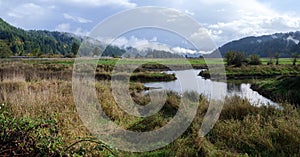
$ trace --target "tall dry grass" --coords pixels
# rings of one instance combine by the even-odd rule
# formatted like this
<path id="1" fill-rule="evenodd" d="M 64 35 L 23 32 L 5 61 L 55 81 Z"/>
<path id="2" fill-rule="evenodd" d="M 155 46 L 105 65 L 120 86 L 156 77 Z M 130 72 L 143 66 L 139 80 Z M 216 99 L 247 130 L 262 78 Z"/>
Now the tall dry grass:
<path id="1" fill-rule="evenodd" d="M 204 137 L 199 137 L 199 130 L 202 124 L 203 118 L 207 111 L 209 103 L 206 98 L 200 96 L 200 101 L 196 117 L 186 132 L 168 146 L 154 151 L 142 153 L 133 153 L 117 151 L 117 155 L 124 156 L 300 156 L 300 121 L 299 110 L 288 104 L 284 105 L 282 111 L 272 107 L 256 107 L 251 105 L 247 100 L 237 97 L 227 98 L 219 119 L 212 130 Z M 14 118 L 25 117 L 48 119 L 53 117 L 57 126 L 58 134 L 64 142 L 61 151 L 63 151 L 70 146 L 72 151 L 67 151 L 66 155 L 76 155 L 75 153 L 85 156 L 107 156 L 112 154 L 108 151 L 98 148 L 99 144 L 84 139 L 93 137 L 87 128 L 82 123 L 75 106 L 72 91 L 72 87 L 70 75 L 64 75 L 72 67 L 59 68 L 54 65 L 37 67 L 29 64 L 17 63 L 13 63 L 12 65 L 8 64 L 1 67 L 0 98 L 0 103 L 4 103 L 8 112 L 12 114 Z M 97 81 L 95 85 L 98 99 L 102 108 L 109 117 L 118 125 L 126 129 L 134 131 L 148 131 L 157 129 L 167 124 L 177 111 L 181 97 L 177 93 L 167 92 L 167 100 L 161 111 L 154 115 L 149 117 L 143 118 L 133 116 L 121 110 L 114 98 L 112 94 L 109 81 Z M 130 86 L 131 95 L 135 102 L 139 104 L 144 105 L 149 102 L 149 96 L 140 93 L 144 88 L 141 83 L 132 83 Z M 189 93 L 189 98 L 194 99 L 197 94 Z M 58 73 L 45 73 L 45 69 L 52 71 Z M 85 141 L 73 144 L 78 140 Z M 20 67 L 26 67 L 24 70 Z"/>

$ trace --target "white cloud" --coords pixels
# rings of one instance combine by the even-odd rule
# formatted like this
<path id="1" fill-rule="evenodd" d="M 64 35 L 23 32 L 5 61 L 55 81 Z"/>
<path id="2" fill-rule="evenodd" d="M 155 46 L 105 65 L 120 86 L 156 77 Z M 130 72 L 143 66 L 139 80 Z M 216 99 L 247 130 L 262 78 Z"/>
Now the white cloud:
<path id="1" fill-rule="evenodd" d="M 125 48 L 127 47 L 131 47 L 135 48 L 140 51 L 142 51 L 146 49 L 150 49 L 164 51 L 173 52 L 169 46 L 168 45 L 157 42 L 157 38 L 155 36 L 154 38 L 150 40 L 144 39 L 140 39 L 134 36 L 132 36 L 128 39 L 125 37 L 121 37 L 115 40 L 111 44 L 116 46 Z M 107 39 L 105 39 L 100 40 L 103 42 L 107 41 Z M 112 39 L 108 39 L 109 41 Z"/>
<path id="2" fill-rule="evenodd" d="M 45 10 L 40 6 L 36 4 L 32 3 L 26 3 L 19 6 L 17 6 L 10 10 L 7 14 L 12 17 L 15 18 L 31 18 L 40 17 L 44 15 L 45 14 Z"/>
<path id="3" fill-rule="evenodd" d="M 78 27 L 74 32 L 74 34 L 84 36 L 86 36 L 88 32 L 84 30 L 80 27 Z"/>
<path id="4" fill-rule="evenodd" d="M 66 13 L 63 14 L 65 19 L 69 19 L 79 23 L 90 23 L 93 21 L 80 17 L 76 16 L 72 16 Z"/>
<path id="5" fill-rule="evenodd" d="M 61 23 L 63 24 L 59 24 L 55 29 L 56 31 L 65 32 L 70 32 L 70 28 L 71 28 L 69 23 Z"/>
<path id="6" fill-rule="evenodd" d="M 58 8 L 54 5 L 51 5 L 47 7 L 50 9 L 54 9 Z"/>
<path id="7" fill-rule="evenodd" d="M 184 48 L 180 47 L 176 47 L 172 48 L 172 51 L 176 53 L 182 54 L 183 53 L 187 53 L 192 54 L 197 53 L 197 51 Z"/>
<path id="8" fill-rule="evenodd" d="M 291 0 L 285 1 L 276 0 L 271 2 L 256 0 L 237 0 L 233 1 L 229 0 L 196 0 L 156 1 L 142 1 L 120 0 L 30 0 L 26 1 L 18 0 L 14 0 L 8 1 L 0 0 L 0 17 L 17 26 L 27 29 L 45 29 L 54 30 L 52 29 L 68 30 L 79 34 L 87 31 L 95 26 L 95 20 L 100 21 L 124 9 L 133 8 L 137 6 L 151 5 L 163 7 L 170 7 L 180 10 L 184 13 L 190 15 L 205 27 L 210 36 L 215 40 L 219 47 L 226 42 L 247 36 L 269 34 L 280 32 L 286 32 L 299 30 L 300 26 L 300 10 L 296 8 L 300 3 L 298 0 L 291 4 Z M 167 11 L 166 14 L 170 16 L 169 22 L 175 21 L 179 17 L 174 16 Z M 158 34 L 157 38 L 161 38 Z M 100 14 L 93 14 L 95 12 Z M 84 27 L 81 25 L 84 23 Z"/>
<path id="9" fill-rule="evenodd" d="M 279 11 L 269 7 L 270 5 L 261 2 L 257 0 L 246 0 L 248 1 L 240 0 L 233 1 L 229 0 L 191 0 L 187 3 L 188 2 L 184 0 L 180 0 L 172 3 L 162 1 L 161 3 L 162 5 L 172 7 L 180 10 L 184 10 L 186 13 L 193 9 L 194 14 L 193 18 L 194 18 L 206 28 L 212 38 L 216 41 L 217 45 L 221 45 L 232 40 L 241 38 L 247 36 L 270 34 L 278 32 L 282 32 L 293 31 L 299 30 L 300 26 L 300 21 L 299 10 L 295 11 L 299 13 L 297 15 L 294 11 L 292 15 L 288 7 Z M 280 3 L 284 3 L 283 1 Z"/>
<path id="10" fill-rule="evenodd" d="M 83 7 L 91 7 L 108 6 L 119 6 L 127 8 L 133 8 L 137 6 L 135 3 L 132 3 L 127 0 L 66 0 L 62 2 L 69 4 L 70 5 L 75 5 Z"/>
<path id="11" fill-rule="evenodd" d="M 122 47 L 122 46 L 129 47 L 129 46 L 134 47 L 136 48 L 146 46 L 144 45 L 148 45 L 152 42 L 146 39 L 140 39 L 134 36 L 132 36 L 128 39 L 124 37 L 121 37 L 115 40 L 114 40 L 112 44 L 115 45 Z"/>
<path id="12" fill-rule="evenodd" d="M 195 13 L 188 10 L 183 11 L 187 14 L 192 16 L 196 14 Z"/>
<path id="13" fill-rule="evenodd" d="M 62 23 L 58 25 L 57 25 L 55 29 L 55 31 L 64 32 L 71 32 L 77 35 L 84 36 L 86 36 L 88 32 L 80 27 L 74 28 L 74 26 L 72 27 L 73 26 L 69 23 Z"/>
<path id="14" fill-rule="evenodd" d="M 280 32 L 296 31 L 299 30 L 300 26 L 300 18 L 298 17 L 292 17 L 287 15 L 283 15 L 276 13 L 271 14 L 273 15 L 255 16 L 244 16 L 240 19 L 224 23 L 225 22 L 221 22 L 216 24 L 209 25 L 208 28 L 213 39 L 220 41 L 218 42 L 224 42 L 222 43 L 228 42 L 228 40 L 236 39 L 247 36 L 255 36 Z"/>
<path id="15" fill-rule="evenodd" d="M 121 37 L 113 41 L 112 45 L 118 46 L 121 47 L 133 47 L 140 51 L 144 50 L 149 48 L 154 50 L 158 50 L 170 52 L 178 54 L 193 54 L 200 53 L 204 54 L 207 53 L 211 53 L 209 52 L 193 50 L 190 49 L 177 46 L 176 47 L 172 47 L 168 45 L 162 43 L 156 42 L 157 38 L 153 38 L 156 40 L 154 42 L 153 39 L 149 40 L 145 39 L 141 39 L 134 37 L 136 36 L 132 36 L 128 39 L 124 37 Z"/>
<path id="16" fill-rule="evenodd" d="M 154 37 L 149 41 L 153 42 L 157 42 L 157 37 Z"/>

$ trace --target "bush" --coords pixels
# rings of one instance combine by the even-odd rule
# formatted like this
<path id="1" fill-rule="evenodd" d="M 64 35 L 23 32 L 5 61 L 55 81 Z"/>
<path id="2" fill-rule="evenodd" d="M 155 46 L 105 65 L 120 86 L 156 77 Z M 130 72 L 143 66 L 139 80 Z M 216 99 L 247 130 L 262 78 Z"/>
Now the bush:
<path id="1" fill-rule="evenodd" d="M 252 65 L 261 65 L 261 61 L 259 56 L 255 54 L 254 54 L 250 56 L 250 59 L 249 64 Z"/>
<path id="2" fill-rule="evenodd" d="M 27 117 L 16 118 L 6 111 L 3 104 L 0 111 L 0 156 L 45 156 L 59 156 L 61 151 L 63 147 L 63 143 L 62 139 L 58 135 L 58 128 L 56 124 L 57 120 L 51 117 L 44 119 L 39 118 L 35 119 Z"/>
<path id="3" fill-rule="evenodd" d="M 247 62 L 246 58 L 244 53 L 240 52 L 236 52 L 230 51 L 225 54 L 225 59 L 227 63 L 227 65 L 230 65 L 239 66 L 237 67 L 242 66 L 243 63 Z"/>

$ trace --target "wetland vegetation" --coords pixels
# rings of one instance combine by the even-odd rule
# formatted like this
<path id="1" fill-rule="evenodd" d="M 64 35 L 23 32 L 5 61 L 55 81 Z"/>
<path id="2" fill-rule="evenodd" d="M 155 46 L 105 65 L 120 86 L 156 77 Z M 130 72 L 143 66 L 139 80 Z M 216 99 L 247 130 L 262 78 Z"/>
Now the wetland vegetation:
<path id="1" fill-rule="evenodd" d="M 212 130 L 204 137 L 200 137 L 198 133 L 205 114 L 208 108 L 209 101 L 205 96 L 191 93 L 189 97 L 200 96 L 198 111 L 192 123 L 185 133 L 169 145 L 157 150 L 141 153 L 135 153 L 123 152 L 112 146 L 107 145 L 93 136 L 93 134 L 86 129 L 78 115 L 74 101 L 71 84 L 73 63 L 73 59 L 35 60 L 24 60 L 10 61 L 8 60 L 1 62 L 0 103 L 0 123 L 1 127 L 0 134 L 1 141 L 0 146 L 0 155 L 53 156 L 169 156 L 298 156 L 300 152 L 300 110 L 286 101 L 280 103 L 282 110 L 272 106 L 255 107 L 246 99 L 237 96 L 227 97 L 219 119 Z M 167 99 L 161 111 L 152 116 L 143 118 L 130 115 L 120 109 L 114 99 L 110 87 L 110 83 L 109 79 L 97 79 L 95 86 L 99 102 L 107 115 L 118 125 L 131 131 L 150 131 L 164 126 L 174 115 L 177 111 L 181 97 L 177 92 L 167 92 Z M 165 80 L 172 80 L 177 76 L 158 72 L 162 69 L 168 70 L 167 68 L 157 64 L 152 63 L 141 66 L 131 77 L 142 79 L 131 79 L 130 87 L 131 95 L 134 101 L 141 105 L 147 104 L 150 100 L 149 93 L 141 93 L 145 88 L 142 81 L 146 76 L 150 79 L 160 77 L 172 77 Z M 117 59 L 104 59 L 99 61 L 96 72 L 102 78 L 109 77 Z M 288 87 L 277 82 L 286 78 L 274 78 L 273 81 L 260 82 L 258 85 L 270 87 L 276 82 L 276 86 Z M 291 65 L 283 65 L 278 67 L 263 65 L 266 69 L 271 68 L 277 68 L 283 71 L 298 68 Z M 202 59 L 194 59 L 190 62 L 196 67 L 205 66 Z M 175 62 L 177 66 L 178 61 L 169 61 L 167 66 Z M 294 91 L 298 90 L 296 84 Z M 161 60 L 166 63 L 169 60 Z M 268 90 L 277 91 L 272 88 Z M 158 66 L 160 70 L 155 70 Z M 253 67 L 244 67 L 250 69 Z M 295 80 L 287 80 L 292 82 Z"/>

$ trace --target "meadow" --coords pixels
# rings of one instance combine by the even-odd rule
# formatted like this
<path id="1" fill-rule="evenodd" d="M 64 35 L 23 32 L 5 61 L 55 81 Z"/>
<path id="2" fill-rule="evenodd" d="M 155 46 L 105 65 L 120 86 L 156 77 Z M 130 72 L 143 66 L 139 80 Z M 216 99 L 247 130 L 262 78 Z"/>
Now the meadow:
<path id="1" fill-rule="evenodd" d="M 151 62 L 156 64 L 158 63 L 166 65 L 172 65 L 189 64 L 197 66 L 204 65 L 210 65 L 221 64 L 225 65 L 227 63 L 221 58 L 192 58 L 164 59 L 160 58 L 160 59 L 153 58 L 143 59 L 142 58 L 138 59 L 134 59 L 126 58 L 127 59 L 123 59 L 122 63 L 123 64 L 145 64 L 145 61 L 147 64 L 151 64 Z M 9 62 L 13 61 L 22 62 L 30 64 L 56 64 L 73 65 L 75 59 L 73 58 L 42 58 L 20 59 L 4 59 L 6 58 L 0 60 L 4 62 L 9 61 Z M 98 63 L 100 65 L 107 65 L 114 66 L 122 58 L 99 58 Z M 293 58 L 280 58 L 279 60 L 279 64 L 284 65 L 292 65 L 293 63 Z M 270 60 L 270 58 L 260 58 L 261 61 L 263 65 L 267 65 Z M 275 59 L 271 59 L 273 63 L 274 65 L 275 63 Z M 297 60 L 296 64 L 300 64 L 300 60 Z"/>
<path id="2" fill-rule="evenodd" d="M 256 107 L 250 104 L 248 100 L 237 97 L 226 98 L 225 103 L 219 119 L 212 130 L 204 137 L 199 136 L 199 131 L 204 115 L 207 111 L 209 102 L 207 98 L 197 94 L 188 94 L 190 99 L 200 98 L 198 111 L 190 127 L 176 140 L 167 146 L 157 150 L 141 153 L 124 152 L 97 139 L 82 123 L 75 105 L 72 90 L 72 75 L 73 59 L 62 59 L 60 60 L 29 60 L 7 61 L 1 62 L 0 103 L 0 156 L 7 156 L 123 156 L 300 156 L 300 110 L 289 103 L 279 104 L 283 107 L 282 111 L 272 106 Z M 167 100 L 162 110 L 150 117 L 142 118 L 130 115 L 121 110 L 111 94 L 110 81 L 106 79 L 98 79 L 95 85 L 99 102 L 107 115 L 117 124 L 126 129 L 139 132 L 154 130 L 163 126 L 176 114 L 181 97 L 178 93 L 168 92 Z M 148 94 L 140 93 L 145 88 L 139 80 L 133 80 L 130 84 L 131 95 L 134 101 L 141 105 L 145 105 L 150 100 Z M 102 59 L 96 71 L 102 73 L 109 73 L 116 61 L 115 59 Z M 204 60 L 190 60 L 195 64 L 202 66 Z M 176 61 L 162 60 L 172 64 L 181 64 Z M 143 75 L 146 71 L 142 69 L 138 71 Z M 152 71 L 151 76 L 158 74 Z"/>

